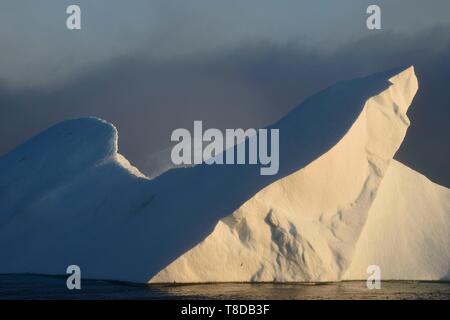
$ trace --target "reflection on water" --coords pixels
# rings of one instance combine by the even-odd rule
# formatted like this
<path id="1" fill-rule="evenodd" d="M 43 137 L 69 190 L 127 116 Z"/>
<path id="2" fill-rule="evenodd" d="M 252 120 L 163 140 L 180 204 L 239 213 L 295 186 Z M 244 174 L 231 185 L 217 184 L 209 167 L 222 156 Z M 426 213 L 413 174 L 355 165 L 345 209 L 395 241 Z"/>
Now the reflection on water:
<path id="1" fill-rule="evenodd" d="M 241 283 L 203 284 L 177 285 L 168 284 L 162 285 L 140 285 L 107 281 L 89 280 L 82 281 L 82 289 L 70 291 L 66 288 L 66 281 L 64 277 L 58 277 L 27 275 L 0 275 L 0 299 L 450 299 L 450 282 L 390 281 L 382 282 L 381 290 L 368 290 L 364 281 L 358 281 L 334 283 L 308 284 L 285 284 L 263 283 L 255 284 Z"/>

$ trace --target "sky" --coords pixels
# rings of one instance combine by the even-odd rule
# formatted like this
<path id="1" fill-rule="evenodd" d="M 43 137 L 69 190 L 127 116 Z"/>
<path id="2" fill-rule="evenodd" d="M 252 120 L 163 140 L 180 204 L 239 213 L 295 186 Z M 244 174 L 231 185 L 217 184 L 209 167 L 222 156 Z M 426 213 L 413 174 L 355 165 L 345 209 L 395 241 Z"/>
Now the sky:
<path id="1" fill-rule="evenodd" d="M 61 120 L 86 116 L 98 116 L 118 126 L 120 151 L 145 173 L 152 172 L 154 155 L 168 147 L 171 132 L 178 127 L 191 128 L 193 120 L 202 120 L 212 128 L 263 127 L 278 119 L 308 96 L 336 82 L 400 66 L 415 65 L 420 85 L 419 92 L 409 112 L 412 125 L 396 158 L 436 181 L 450 188 L 449 147 L 450 94 L 448 88 L 450 70 L 450 1 L 392 0 L 383 1 L 343 0 L 302 1 L 298 0 L 193 0 L 123 1 L 115 0 L 77 1 L 55 0 L 2 0 L 0 4 L 0 156 L 40 131 Z M 382 29 L 373 31 L 366 29 L 366 9 L 369 4 L 378 4 L 382 11 Z M 82 30 L 70 31 L 66 28 L 66 6 L 79 4 L 82 14 Z"/>
<path id="2" fill-rule="evenodd" d="M 224 50 L 250 42 L 266 41 L 276 45 L 290 43 L 331 51 L 346 43 L 357 40 L 371 33 L 365 28 L 366 8 L 375 1 L 355 0 L 283 0 L 279 1 L 269 0 L 195 0 L 191 1 L 177 0 L 95 0 L 72 1 L 68 0 L 2 0 L 0 7 L 0 37 L 2 41 L 2 55 L 0 61 L 1 79 L 8 84 L 25 85 L 43 85 L 59 83 L 79 75 L 100 63 L 106 63 L 116 58 L 139 53 L 144 54 L 150 59 L 175 57 Z M 423 0 L 389 0 L 376 2 L 382 9 L 383 32 L 397 32 L 413 34 L 419 30 L 449 23 L 450 3 L 446 0 L 434 0 L 432 5 Z M 82 12 L 82 32 L 72 32 L 65 28 L 66 9 L 69 4 L 78 4 Z"/>

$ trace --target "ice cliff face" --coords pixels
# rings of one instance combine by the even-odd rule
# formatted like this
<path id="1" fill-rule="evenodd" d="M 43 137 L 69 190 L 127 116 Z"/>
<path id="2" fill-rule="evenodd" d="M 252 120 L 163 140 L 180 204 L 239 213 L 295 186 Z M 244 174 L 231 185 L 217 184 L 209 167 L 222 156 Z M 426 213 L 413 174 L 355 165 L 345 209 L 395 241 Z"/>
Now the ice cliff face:
<path id="1" fill-rule="evenodd" d="M 0 159 L 0 272 L 62 274 L 69 263 L 80 265 L 84 277 L 149 282 L 258 281 L 332 281 L 344 279 L 365 279 L 367 265 L 379 264 L 384 279 L 448 279 L 450 256 L 450 190 L 434 184 L 419 174 L 392 160 L 405 135 L 409 122 L 406 113 L 418 87 L 413 67 L 400 71 L 393 71 L 340 83 L 310 98 L 269 128 L 280 128 L 280 170 L 277 176 L 260 176 L 258 166 L 199 165 L 191 168 L 173 169 L 154 179 L 147 179 L 123 157 L 117 153 L 117 132 L 112 125 L 94 118 L 66 121 L 49 129 Z"/>

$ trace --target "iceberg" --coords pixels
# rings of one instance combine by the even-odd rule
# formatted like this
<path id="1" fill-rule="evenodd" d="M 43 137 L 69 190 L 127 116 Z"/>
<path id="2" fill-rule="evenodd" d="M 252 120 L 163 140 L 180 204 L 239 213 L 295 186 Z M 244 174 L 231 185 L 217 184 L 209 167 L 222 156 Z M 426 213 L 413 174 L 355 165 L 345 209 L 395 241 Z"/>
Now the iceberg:
<path id="1" fill-rule="evenodd" d="M 88 118 L 64 121 L 39 134 L 0 159 L 0 273 L 64 274 L 68 265 L 76 264 L 81 268 L 83 277 L 141 282 L 313 281 L 337 281 L 347 279 L 365 279 L 367 265 L 380 265 L 383 279 L 416 279 L 439 280 L 449 278 L 450 248 L 450 190 L 437 185 L 393 159 L 410 123 L 406 113 L 418 88 L 414 67 L 410 67 L 341 82 L 309 98 L 284 117 L 267 128 L 280 129 L 280 168 L 275 176 L 260 176 L 259 167 L 248 165 L 201 165 L 171 169 L 152 179 L 145 176 L 118 152 L 118 133 L 114 126 L 100 119 Z"/>

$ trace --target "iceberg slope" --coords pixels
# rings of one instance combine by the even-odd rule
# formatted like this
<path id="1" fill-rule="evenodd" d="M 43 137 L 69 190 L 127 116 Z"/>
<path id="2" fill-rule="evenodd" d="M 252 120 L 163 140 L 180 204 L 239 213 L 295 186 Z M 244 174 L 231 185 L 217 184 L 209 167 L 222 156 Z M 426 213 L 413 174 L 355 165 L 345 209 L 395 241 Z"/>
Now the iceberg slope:
<path id="1" fill-rule="evenodd" d="M 413 279 L 418 280 L 450 280 L 450 189 L 435 184 L 422 175 L 397 162 L 393 160 L 382 182 L 376 199 L 369 212 L 368 219 L 358 240 L 350 266 L 344 275 L 344 279 L 367 279 L 366 267 L 373 264 L 380 266 L 382 279 L 403 280 Z"/>
<path id="2" fill-rule="evenodd" d="M 392 158 L 402 141 L 409 123 L 406 112 L 418 88 L 417 80 L 412 67 L 390 78 L 392 85 L 377 95 L 368 98 L 360 114 L 347 133 L 334 147 L 307 166 L 286 177 L 275 182 L 259 192 L 230 216 L 222 220 L 211 235 L 199 245 L 182 256 L 155 277 L 152 282 L 241 281 L 328 281 L 339 280 L 350 264 L 353 252 L 385 172 Z"/>
<path id="3" fill-rule="evenodd" d="M 231 216 L 219 222 L 214 232 L 199 245 L 185 254 L 154 277 L 151 282 L 199 282 L 230 281 L 310 281 L 367 280 L 366 268 L 370 265 L 380 265 L 383 280 L 450 280 L 450 190 L 433 183 L 421 175 L 393 159 L 380 186 L 376 199 L 369 211 L 366 223 L 357 242 L 349 265 L 342 277 L 331 277 L 324 272 L 323 262 L 314 258 L 319 242 L 315 242 L 315 248 L 309 242 L 305 247 L 301 243 L 302 239 L 297 233 L 299 228 L 310 229 L 309 221 L 302 220 L 297 226 L 289 218 L 269 216 L 265 221 L 261 219 L 265 216 L 257 214 L 243 216 L 241 211 L 236 212 Z"/>

